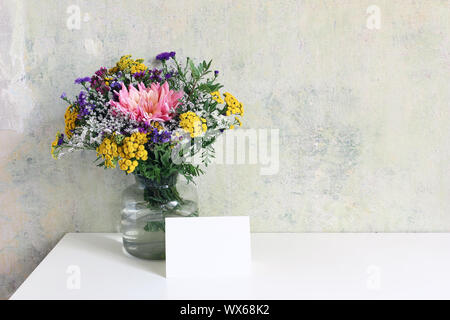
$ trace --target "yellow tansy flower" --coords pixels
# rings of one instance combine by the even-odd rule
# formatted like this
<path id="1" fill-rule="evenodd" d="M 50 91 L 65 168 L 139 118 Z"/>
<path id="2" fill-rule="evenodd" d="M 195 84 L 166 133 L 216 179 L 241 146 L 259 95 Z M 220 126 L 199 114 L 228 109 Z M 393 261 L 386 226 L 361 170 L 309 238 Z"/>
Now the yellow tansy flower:
<path id="1" fill-rule="evenodd" d="M 131 59 L 131 55 L 126 55 L 121 57 L 119 61 L 117 62 L 115 67 L 111 68 L 108 72 L 111 74 L 113 74 L 119 71 L 124 71 L 132 73 L 136 73 L 147 70 L 147 65 L 146 67 L 143 63 L 143 59 L 137 59 L 135 60 Z"/>
<path id="2" fill-rule="evenodd" d="M 198 117 L 194 112 L 189 111 L 180 115 L 180 126 L 184 131 L 189 133 L 192 138 L 200 135 L 207 130 L 206 119 Z"/>
<path id="3" fill-rule="evenodd" d="M 224 92 L 225 101 L 227 108 L 226 115 L 229 116 L 232 114 L 240 115 L 243 116 L 244 112 L 243 104 L 237 100 L 234 96 L 227 92 L 225 94 Z"/>
<path id="4" fill-rule="evenodd" d="M 70 105 L 67 109 L 65 113 L 65 132 L 66 136 L 70 139 L 71 138 L 73 134 L 73 130 L 75 129 L 76 125 L 76 121 L 78 116 L 78 112 Z"/>
<path id="5" fill-rule="evenodd" d="M 55 139 L 52 143 L 51 148 L 51 154 L 54 159 L 58 159 L 57 158 L 55 154 L 55 151 L 58 145 L 58 142 L 61 136 L 61 133 L 59 132 L 57 132 Z"/>
<path id="6" fill-rule="evenodd" d="M 115 164 L 113 160 L 118 158 L 119 154 L 118 151 L 118 147 L 115 141 L 113 135 L 112 139 L 106 138 L 105 138 L 97 149 L 97 156 L 102 157 L 102 158 L 105 162 L 105 166 L 108 168 L 115 168 Z"/>
<path id="7" fill-rule="evenodd" d="M 224 102 L 224 101 L 221 96 L 219 91 L 214 91 L 216 92 L 211 92 L 212 99 L 219 103 L 219 104 L 223 104 Z"/>
<path id="8" fill-rule="evenodd" d="M 126 137 L 123 141 L 122 145 L 118 147 L 118 151 L 119 155 L 122 159 L 118 161 L 120 169 L 128 173 L 132 173 L 138 165 L 138 160 L 146 161 L 148 158 L 148 153 L 145 149 L 145 145 L 148 141 L 147 134 L 136 132 L 138 133 L 133 133 L 130 137 Z"/>

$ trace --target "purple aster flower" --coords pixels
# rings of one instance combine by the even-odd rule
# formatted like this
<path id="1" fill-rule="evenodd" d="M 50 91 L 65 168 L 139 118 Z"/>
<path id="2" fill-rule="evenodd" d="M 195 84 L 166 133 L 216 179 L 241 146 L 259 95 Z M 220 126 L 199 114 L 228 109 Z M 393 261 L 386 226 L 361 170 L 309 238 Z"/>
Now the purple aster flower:
<path id="1" fill-rule="evenodd" d="M 65 99 L 67 98 L 67 94 L 64 92 L 63 92 L 60 97 L 60 98 L 64 100 Z"/>
<path id="2" fill-rule="evenodd" d="M 78 105 L 83 107 L 84 106 L 87 104 L 86 97 L 86 92 L 82 91 L 80 91 L 80 92 L 77 99 Z"/>
<path id="3" fill-rule="evenodd" d="M 164 52 L 157 55 L 156 58 L 157 60 L 164 61 L 174 57 L 176 53 L 172 51 L 173 52 Z"/>
<path id="4" fill-rule="evenodd" d="M 86 98 L 86 93 L 87 92 L 81 91 L 77 98 L 77 103 L 79 107 L 78 119 L 80 119 L 89 114 L 90 114 L 91 110 L 89 107 L 93 107 L 93 105 L 92 104 L 88 104 Z"/>
<path id="5" fill-rule="evenodd" d="M 148 73 L 150 73 L 154 75 L 160 75 L 162 72 L 162 70 L 156 68 L 152 70 Z"/>
<path id="6" fill-rule="evenodd" d="M 168 131 L 162 131 L 160 134 L 157 128 L 155 128 L 152 130 L 152 134 L 151 141 L 154 143 L 166 143 L 170 141 L 171 139 L 171 133 Z"/>
<path id="7" fill-rule="evenodd" d="M 78 78 L 75 80 L 75 84 L 81 84 L 86 82 L 90 82 L 91 78 L 89 77 L 84 77 L 82 78 Z"/>
<path id="8" fill-rule="evenodd" d="M 171 78 L 173 76 L 172 73 L 173 72 L 168 72 L 170 73 L 165 74 L 165 78 L 166 80 Z"/>
<path id="9" fill-rule="evenodd" d="M 163 131 L 161 135 L 161 142 L 166 143 L 170 141 L 171 137 L 171 133 L 168 131 Z"/>
<path id="10" fill-rule="evenodd" d="M 113 82 L 110 86 L 111 89 L 113 90 L 120 91 L 122 87 L 120 82 Z"/>
<path id="11" fill-rule="evenodd" d="M 219 71 L 217 70 L 215 70 L 214 73 L 215 76 L 217 77 L 219 73 Z"/>
<path id="12" fill-rule="evenodd" d="M 82 119 L 82 118 L 90 113 L 90 110 L 88 108 L 84 107 L 80 107 L 79 113 L 78 114 L 77 119 Z"/>
<path id="13" fill-rule="evenodd" d="M 157 141 L 158 143 L 158 129 L 156 128 L 155 127 L 152 131 L 152 139 L 151 137 L 152 142 L 156 143 Z"/>
<path id="14" fill-rule="evenodd" d="M 113 98 L 114 101 L 118 101 L 119 100 L 119 96 L 118 93 L 121 89 L 122 88 L 121 83 L 117 82 L 113 82 L 110 86 L 111 90 L 112 90 Z"/>
<path id="15" fill-rule="evenodd" d="M 87 106 L 80 107 L 79 112 L 77 117 L 78 119 L 82 119 L 85 116 L 90 114 L 94 106 L 90 104 Z"/>
<path id="16" fill-rule="evenodd" d="M 137 79 L 140 78 L 141 78 L 145 76 L 146 71 L 142 71 L 140 72 L 135 73 L 134 72 L 133 77 Z"/>
<path id="17" fill-rule="evenodd" d="M 156 68 L 154 69 L 149 71 L 150 79 L 150 80 L 158 82 L 161 82 L 162 80 L 162 79 L 160 75 L 162 74 L 162 70 L 156 69 Z"/>
<path id="18" fill-rule="evenodd" d="M 148 131 L 149 126 L 150 128 L 150 121 L 144 121 L 141 127 L 138 128 L 139 132 L 142 133 L 147 133 Z"/>
<path id="19" fill-rule="evenodd" d="M 64 134 L 60 134 L 58 140 L 57 145 L 59 146 L 63 144 L 64 140 Z"/>

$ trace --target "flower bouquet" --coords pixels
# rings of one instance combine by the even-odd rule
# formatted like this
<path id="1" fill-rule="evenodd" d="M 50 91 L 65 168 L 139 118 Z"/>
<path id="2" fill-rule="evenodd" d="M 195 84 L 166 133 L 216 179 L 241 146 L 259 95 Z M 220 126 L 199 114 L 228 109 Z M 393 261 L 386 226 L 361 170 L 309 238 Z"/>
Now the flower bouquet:
<path id="1" fill-rule="evenodd" d="M 151 68 L 145 65 L 142 59 L 132 59 L 131 55 L 124 56 L 110 69 L 102 67 L 91 76 L 76 79 L 75 83 L 82 86 L 80 93 L 71 100 L 64 92 L 61 97 L 68 105 L 65 115 L 65 133 L 58 132 L 51 148 L 53 158 L 59 158 L 65 153 L 77 150 L 94 150 L 97 154 L 97 166 L 106 168 L 118 168 L 126 174 L 133 174 L 136 178 L 136 184 L 126 189 L 123 194 L 122 227 L 124 245 L 128 252 L 136 256 L 153 259 L 164 259 L 164 217 L 199 216 L 194 192 L 190 188 L 195 177 L 204 172 L 200 166 L 209 164 L 214 156 L 213 142 L 223 131 L 242 125 L 240 117 L 244 116 L 243 104 L 227 91 L 222 95 L 219 91 L 223 86 L 216 81 L 220 72 L 211 70 L 211 61 L 196 64 L 189 57 L 184 64 L 178 62 L 174 52 L 165 52 L 156 56 L 157 68 Z M 201 161 L 188 161 L 194 156 Z"/>

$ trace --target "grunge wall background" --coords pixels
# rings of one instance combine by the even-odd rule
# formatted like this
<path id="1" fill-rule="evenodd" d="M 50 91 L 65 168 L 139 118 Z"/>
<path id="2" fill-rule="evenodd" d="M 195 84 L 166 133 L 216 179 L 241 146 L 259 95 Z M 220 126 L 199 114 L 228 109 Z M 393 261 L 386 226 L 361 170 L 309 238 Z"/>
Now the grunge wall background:
<path id="1" fill-rule="evenodd" d="M 61 92 L 76 94 L 75 78 L 92 74 L 100 66 L 111 66 L 121 55 L 130 53 L 149 62 L 161 51 L 174 50 L 179 57 L 214 58 L 215 69 L 220 69 L 223 84 L 246 105 L 245 129 L 279 129 L 279 169 L 274 175 L 260 175 L 260 165 L 213 165 L 199 181 L 201 213 L 205 215 L 251 215 L 253 232 L 357 232 L 450 231 L 450 147 L 449 73 L 450 69 L 450 8 L 447 1 L 319 1 L 207 0 L 185 1 L 25 1 L 1 0 L 0 8 L 0 299 L 8 297 L 66 232 L 111 232 L 117 229 L 120 190 L 133 181 L 117 171 L 104 171 L 89 164 L 96 157 L 88 153 L 75 153 L 57 162 L 51 158 L 49 150 L 56 131 L 63 128 L 65 105 L 59 98 Z"/>

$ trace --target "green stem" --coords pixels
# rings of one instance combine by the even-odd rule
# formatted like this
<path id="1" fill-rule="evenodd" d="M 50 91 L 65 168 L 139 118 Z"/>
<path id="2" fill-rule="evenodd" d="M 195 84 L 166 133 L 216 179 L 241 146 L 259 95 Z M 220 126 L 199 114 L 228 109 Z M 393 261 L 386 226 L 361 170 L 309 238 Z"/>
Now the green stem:
<path id="1" fill-rule="evenodd" d="M 175 185 L 171 186 L 164 188 L 146 187 L 144 191 L 144 199 L 148 202 L 150 206 L 160 206 L 169 202 L 174 201 L 181 203 L 182 199 L 179 194 L 177 190 Z"/>
<path id="2" fill-rule="evenodd" d="M 146 185 L 144 192 L 144 198 L 148 203 L 148 208 L 155 208 L 162 211 L 163 216 L 164 218 L 165 211 L 162 207 L 166 204 L 173 201 L 177 202 L 177 206 L 183 203 L 183 201 L 176 187 L 176 182 L 171 184 L 161 185 Z M 144 228 L 144 230 L 154 232 L 161 231 L 165 232 L 165 224 L 164 219 L 161 221 L 149 221 Z"/>

